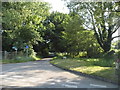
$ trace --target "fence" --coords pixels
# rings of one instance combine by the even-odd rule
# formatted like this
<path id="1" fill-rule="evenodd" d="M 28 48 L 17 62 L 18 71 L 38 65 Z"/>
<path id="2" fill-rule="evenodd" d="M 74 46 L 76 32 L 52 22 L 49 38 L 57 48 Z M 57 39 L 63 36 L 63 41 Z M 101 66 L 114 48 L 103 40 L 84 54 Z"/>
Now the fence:
<path id="1" fill-rule="evenodd" d="M 2 60 L 2 51 L 0 51 L 0 60 Z"/>
<path id="2" fill-rule="evenodd" d="M 13 59 L 18 56 L 24 56 L 24 53 L 21 51 L 17 52 L 17 51 L 12 52 L 2 51 L 2 52 L 1 56 L 3 60 L 8 59 Z"/>

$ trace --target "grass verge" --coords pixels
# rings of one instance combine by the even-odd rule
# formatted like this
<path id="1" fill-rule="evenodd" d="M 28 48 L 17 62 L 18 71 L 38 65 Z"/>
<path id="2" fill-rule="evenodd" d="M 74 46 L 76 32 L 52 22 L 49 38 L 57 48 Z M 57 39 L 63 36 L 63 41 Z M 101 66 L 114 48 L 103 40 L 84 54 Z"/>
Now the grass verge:
<path id="1" fill-rule="evenodd" d="M 104 62 L 100 59 L 55 59 L 49 62 L 63 68 L 76 71 L 79 72 L 80 72 L 91 75 L 102 77 L 110 80 L 114 82 L 117 82 L 117 78 L 115 74 L 115 71 L 114 64 L 109 66 L 108 64 L 104 64 L 102 67 L 102 62 L 104 63 L 106 62 Z M 110 64 L 112 62 L 111 60 Z M 97 64 L 99 63 L 100 65 Z"/>
<path id="2" fill-rule="evenodd" d="M 22 63 L 23 62 L 34 61 L 42 59 L 38 57 L 33 56 L 35 57 L 16 57 L 15 59 L 11 59 L 1 60 L 3 64 L 14 63 Z"/>

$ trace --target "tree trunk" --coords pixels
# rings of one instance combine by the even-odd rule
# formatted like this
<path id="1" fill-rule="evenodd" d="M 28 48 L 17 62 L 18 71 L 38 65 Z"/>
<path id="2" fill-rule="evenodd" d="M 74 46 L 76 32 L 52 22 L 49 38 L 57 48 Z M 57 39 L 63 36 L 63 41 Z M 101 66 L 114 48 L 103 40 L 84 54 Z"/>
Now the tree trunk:
<path id="1" fill-rule="evenodd" d="M 105 53 L 109 51 L 110 51 L 111 47 L 111 41 L 106 41 L 108 42 L 104 42 L 103 47 L 103 49 Z"/>

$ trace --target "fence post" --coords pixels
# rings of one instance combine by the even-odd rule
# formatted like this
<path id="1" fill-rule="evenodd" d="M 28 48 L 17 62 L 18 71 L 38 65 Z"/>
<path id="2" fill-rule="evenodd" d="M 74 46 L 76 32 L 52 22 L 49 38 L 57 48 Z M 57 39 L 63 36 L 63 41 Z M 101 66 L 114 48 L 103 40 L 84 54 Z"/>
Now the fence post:
<path id="1" fill-rule="evenodd" d="M 115 67 L 117 76 L 118 80 L 118 87 L 120 84 L 120 60 L 119 58 L 116 62 L 116 69 Z"/>
<path id="2" fill-rule="evenodd" d="M 15 57 L 17 57 L 17 49 L 16 52 Z"/>
<path id="3" fill-rule="evenodd" d="M 7 59 L 7 51 L 4 51 L 4 59 Z"/>
<path id="4" fill-rule="evenodd" d="M 2 51 L 0 51 L 0 60 L 4 59 L 3 58 L 2 55 L 3 55 Z"/>

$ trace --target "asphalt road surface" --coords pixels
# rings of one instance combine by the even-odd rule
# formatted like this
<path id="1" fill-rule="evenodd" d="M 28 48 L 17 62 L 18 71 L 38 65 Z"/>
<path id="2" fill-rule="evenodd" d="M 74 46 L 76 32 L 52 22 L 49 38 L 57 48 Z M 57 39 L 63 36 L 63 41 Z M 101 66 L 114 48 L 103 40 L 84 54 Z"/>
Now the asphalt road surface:
<path id="1" fill-rule="evenodd" d="M 0 75 L 2 79 L 2 85 L 0 85 L 4 88 L 118 88 L 118 86 L 113 84 L 109 83 L 99 80 L 86 77 L 77 75 L 74 74 L 60 69 L 56 67 L 51 65 L 49 62 L 50 58 L 45 58 L 44 60 L 40 61 L 35 61 L 22 63 L 10 64 L 3 64 L 2 67 L 2 71 Z"/>

